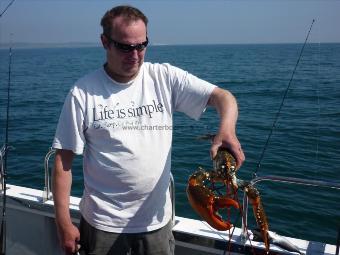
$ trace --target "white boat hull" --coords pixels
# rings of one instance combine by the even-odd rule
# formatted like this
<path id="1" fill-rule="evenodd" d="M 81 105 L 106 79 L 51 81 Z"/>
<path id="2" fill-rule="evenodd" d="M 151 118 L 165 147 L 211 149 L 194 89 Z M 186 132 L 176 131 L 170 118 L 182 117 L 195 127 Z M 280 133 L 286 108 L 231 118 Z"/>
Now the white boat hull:
<path id="1" fill-rule="evenodd" d="M 63 254 L 59 246 L 54 219 L 53 201 L 49 200 L 43 203 L 43 191 L 12 185 L 7 185 L 6 230 L 7 241 L 6 254 L 39 255 L 55 255 Z M 241 229 L 235 228 L 231 241 L 229 242 L 228 232 L 215 231 L 206 222 L 180 217 L 175 217 L 175 224 L 173 230 L 176 241 L 176 255 L 187 254 L 193 255 L 228 254 L 264 254 L 264 247 L 262 242 L 248 241 L 244 242 L 241 238 Z M 298 247 L 303 254 L 320 254 L 331 255 L 336 253 L 336 246 L 332 245 L 291 238 L 286 238 Z M 71 197 L 71 203 L 70 207 L 73 220 L 76 224 L 79 223 L 80 214 L 78 206 L 81 198 Z M 290 253 L 277 247 L 271 244 L 271 254 L 288 254 Z"/>

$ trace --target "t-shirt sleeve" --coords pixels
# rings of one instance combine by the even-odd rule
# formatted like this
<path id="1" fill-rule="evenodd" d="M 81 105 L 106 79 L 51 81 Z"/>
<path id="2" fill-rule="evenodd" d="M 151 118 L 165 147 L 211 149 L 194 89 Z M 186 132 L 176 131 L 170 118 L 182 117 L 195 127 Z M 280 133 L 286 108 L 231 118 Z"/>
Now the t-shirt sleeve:
<path id="1" fill-rule="evenodd" d="M 216 86 L 189 73 L 183 70 L 176 67 L 172 67 L 172 73 L 175 77 L 173 80 L 172 101 L 175 111 L 183 112 L 184 113 L 197 121 L 205 110 L 210 96 L 213 90 Z"/>
<path id="2" fill-rule="evenodd" d="M 63 149 L 72 150 L 76 154 L 82 154 L 84 147 L 85 143 L 84 130 L 84 111 L 76 97 L 72 91 L 70 91 L 65 100 L 60 116 L 56 131 L 55 137 L 53 142 L 52 147 L 56 149 Z"/>

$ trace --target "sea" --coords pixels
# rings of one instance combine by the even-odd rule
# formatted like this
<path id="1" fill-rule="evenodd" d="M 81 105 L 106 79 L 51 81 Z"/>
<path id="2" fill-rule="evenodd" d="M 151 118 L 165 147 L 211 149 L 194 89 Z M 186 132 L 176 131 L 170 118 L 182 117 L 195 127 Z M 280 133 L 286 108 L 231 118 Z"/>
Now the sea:
<path id="1" fill-rule="evenodd" d="M 307 43 L 299 60 L 302 44 L 251 44 L 229 45 L 152 45 L 147 50 L 146 61 L 172 64 L 233 93 L 238 100 L 239 114 L 237 128 L 237 134 L 247 159 L 237 173 L 238 179 L 251 180 L 255 171 L 260 176 L 273 175 L 306 179 L 340 182 L 340 44 L 333 43 Z M 0 143 L 5 143 L 6 125 L 7 89 L 10 83 L 8 144 L 13 148 L 8 152 L 7 175 L 7 183 L 40 189 L 44 188 L 44 158 L 52 143 L 58 119 L 66 94 L 77 79 L 94 69 L 99 67 L 105 62 L 105 51 L 100 47 L 89 47 L 73 45 L 69 47 L 17 48 L 13 46 L 9 76 L 9 48 L 0 49 Z M 328 188 L 264 181 L 256 184 L 262 200 L 271 230 L 281 235 L 335 244 L 340 230 L 340 190 Z M 212 169 L 212 162 L 209 155 L 210 141 L 197 139 L 202 135 L 213 134 L 218 130 L 219 117 L 214 109 L 208 108 L 199 121 L 195 121 L 180 113 L 175 113 L 173 131 L 172 162 L 172 172 L 175 182 L 176 215 L 198 219 L 199 217 L 189 205 L 186 194 L 187 178 L 200 166 L 208 171 Z M 81 196 L 83 185 L 81 156 L 77 156 L 74 165 L 72 195 Z M 249 228 L 254 228 L 256 224 L 250 208 L 247 216 Z M 235 218 L 235 224 L 239 226 L 241 221 Z M 239 197 L 243 198 L 243 191 L 238 191 Z"/>

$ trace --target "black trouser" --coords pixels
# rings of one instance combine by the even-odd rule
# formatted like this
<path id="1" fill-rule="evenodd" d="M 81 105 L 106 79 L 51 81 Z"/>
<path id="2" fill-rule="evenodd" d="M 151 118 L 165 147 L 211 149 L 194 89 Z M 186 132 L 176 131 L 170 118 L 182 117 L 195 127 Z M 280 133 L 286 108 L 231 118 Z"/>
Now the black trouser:
<path id="1" fill-rule="evenodd" d="M 99 230 L 93 227 L 82 218 L 81 217 L 80 230 L 81 239 L 80 243 L 81 247 L 80 254 L 93 255 L 125 255 L 129 254 L 134 255 L 174 255 L 175 241 L 172 232 L 172 222 L 170 221 L 167 225 L 160 229 L 148 232 L 140 233 L 113 233 Z"/>

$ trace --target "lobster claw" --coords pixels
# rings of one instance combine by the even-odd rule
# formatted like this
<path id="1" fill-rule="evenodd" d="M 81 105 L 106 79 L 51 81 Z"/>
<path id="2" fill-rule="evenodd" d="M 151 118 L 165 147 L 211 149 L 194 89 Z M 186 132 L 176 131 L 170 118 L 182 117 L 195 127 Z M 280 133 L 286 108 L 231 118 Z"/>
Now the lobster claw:
<path id="1" fill-rule="evenodd" d="M 268 252 L 270 247 L 269 228 L 267 218 L 261 201 L 259 193 L 257 189 L 251 185 L 247 185 L 249 186 L 245 187 L 245 191 L 249 200 L 253 207 L 253 212 L 260 232 L 267 252 Z"/>
<path id="2" fill-rule="evenodd" d="M 239 203 L 234 200 L 229 198 L 219 197 L 215 197 L 214 200 L 212 208 L 208 210 L 211 214 L 211 216 L 212 222 L 210 223 L 207 221 L 212 227 L 218 230 L 223 231 L 228 230 L 234 226 L 229 222 L 224 220 L 223 220 L 221 216 L 217 213 L 219 209 L 223 208 L 227 208 L 232 206 L 237 209 L 239 209 Z"/>
<path id="3" fill-rule="evenodd" d="M 212 191 L 203 185 L 198 179 L 206 174 L 199 171 L 192 175 L 189 179 L 189 184 L 187 187 L 187 194 L 189 202 L 192 207 L 209 225 L 218 230 L 222 231 L 229 230 L 233 226 L 230 222 L 223 220 L 221 216 L 218 214 L 218 210 L 222 208 L 227 208 L 232 206 L 239 209 L 239 204 L 235 200 L 228 198 L 220 196 L 216 196 Z"/>

